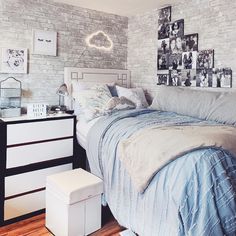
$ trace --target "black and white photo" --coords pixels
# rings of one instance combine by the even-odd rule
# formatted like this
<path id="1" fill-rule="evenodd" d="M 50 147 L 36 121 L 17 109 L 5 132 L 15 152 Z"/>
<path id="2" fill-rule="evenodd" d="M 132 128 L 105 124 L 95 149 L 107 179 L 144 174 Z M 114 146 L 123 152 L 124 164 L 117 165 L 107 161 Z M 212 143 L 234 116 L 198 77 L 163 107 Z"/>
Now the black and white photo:
<path id="1" fill-rule="evenodd" d="M 157 85 L 168 85 L 169 79 L 169 74 L 157 74 Z"/>
<path id="2" fill-rule="evenodd" d="M 190 35 L 185 35 L 183 38 L 182 43 L 183 51 L 186 52 L 198 51 L 198 34 L 188 34 Z"/>
<path id="3" fill-rule="evenodd" d="M 180 19 L 182 20 L 178 20 L 172 23 L 170 23 L 170 37 L 183 37 L 184 35 L 184 19 Z"/>
<path id="4" fill-rule="evenodd" d="M 214 66 L 214 50 L 212 49 L 208 50 L 202 50 L 198 52 L 197 63 L 197 69 L 212 69 Z"/>
<path id="5" fill-rule="evenodd" d="M 169 67 L 169 54 L 158 54 L 158 60 L 157 62 L 158 66 L 158 70 L 167 70 Z"/>
<path id="6" fill-rule="evenodd" d="M 158 17 L 158 39 L 162 39 L 169 38 L 169 30 L 170 32 L 169 24 L 171 20 L 171 7 L 167 7 L 159 10 Z"/>
<path id="7" fill-rule="evenodd" d="M 169 41 L 170 49 L 170 53 L 173 54 L 178 53 L 182 53 L 183 49 L 182 51 L 182 38 L 180 37 L 171 37 Z"/>
<path id="8" fill-rule="evenodd" d="M 184 52 L 182 55 L 183 70 L 184 69 L 196 69 L 197 53 L 198 52 Z"/>
<path id="9" fill-rule="evenodd" d="M 212 69 L 197 69 L 196 86 L 199 87 L 211 87 L 213 86 L 212 73 Z"/>
<path id="10" fill-rule="evenodd" d="M 226 88 L 231 88 L 232 86 L 232 72 L 231 68 L 223 68 L 223 72 L 221 80 L 221 87 Z"/>
<path id="11" fill-rule="evenodd" d="M 196 87 L 196 70 L 181 70 L 181 76 L 182 82 L 181 80 L 182 86 L 191 87 Z"/>
<path id="12" fill-rule="evenodd" d="M 158 40 L 158 54 L 165 54 L 169 53 L 170 46 L 169 45 L 169 37 L 168 39 L 164 39 Z"/>
<path id="13" fill-rule="evenodd" d="M 181 77 L 181 70 L 170 70 L 169 73 L 169 81 L 168 85 L 171 86 L 181 86 L 182 81 L 180 80 L 182 80 Z"/>
<path id="14" fill-rule="evenodd" d="M 2 48 L 1 70 L 2 73 L 27 73 L 27 60 L 28 56 L 27 49 L 11 48 Z"/>
<path id="15" fill-rule="evenodd" d="M 212 71 L 212 87 L 218 87 L 227 88 L 231 88 L 232 86 L 232 72 L 231 68 L 213 68 Z"/>
<path id="16" fill-rule="evenodd" d="M 181 69 L 183 68 L 182 63 L 182 54 L 170 54 L 169 59 L 169 69 L 174 70 Z"/>

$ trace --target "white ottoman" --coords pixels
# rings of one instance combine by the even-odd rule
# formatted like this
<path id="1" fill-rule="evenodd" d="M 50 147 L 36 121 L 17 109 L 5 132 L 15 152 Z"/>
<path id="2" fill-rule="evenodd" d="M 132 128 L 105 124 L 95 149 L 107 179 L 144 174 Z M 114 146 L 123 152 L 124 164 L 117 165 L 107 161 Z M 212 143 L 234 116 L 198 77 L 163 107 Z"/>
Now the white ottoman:
<path id="1" fill-rule="evenodd" d="M 55 236 L 82 236 L 87 235 L 101 228 L 101 194 L 103 190 L 102 180 L 95 176 L 81 169 L 76 169 L 52 175 L 47 177 L 46 192 L 46 226 Z"/>

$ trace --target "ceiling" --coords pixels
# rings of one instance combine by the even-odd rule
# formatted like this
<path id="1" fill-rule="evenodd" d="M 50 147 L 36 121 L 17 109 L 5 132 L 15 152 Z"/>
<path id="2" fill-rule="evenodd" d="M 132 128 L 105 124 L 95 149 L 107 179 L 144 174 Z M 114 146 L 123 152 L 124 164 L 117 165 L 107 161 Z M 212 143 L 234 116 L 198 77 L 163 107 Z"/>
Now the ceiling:
<path id="1" fill-rule="evenodd" d="M 158 8 L 168 5 L 169 2 L 170 4 L 170 0 L 115 0 L 64 0 L 53 0 L 55 1 L 69 4 L 85 8 L 93 9 L 94 10 L 106 12 L 124 16 L 130 16 L 147 11 Z"/>

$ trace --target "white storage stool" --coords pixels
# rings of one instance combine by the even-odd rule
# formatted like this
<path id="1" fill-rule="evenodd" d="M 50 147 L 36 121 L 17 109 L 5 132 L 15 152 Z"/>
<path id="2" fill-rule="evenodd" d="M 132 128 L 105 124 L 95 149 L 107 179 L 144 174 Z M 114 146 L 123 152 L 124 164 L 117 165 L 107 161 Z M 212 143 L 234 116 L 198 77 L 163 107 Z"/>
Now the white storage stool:
<path id="1" fill-rule="evenodd" d="M 55 236 L 82 236 L 87 235 L 101 228 L 101 195 L 103 188 L 102 180 L 95 176 L 81 169 L 75 169 L 69 171 L 63 172 L 53 175 L 47 177 L 46 192 L 46 226 Z"/>

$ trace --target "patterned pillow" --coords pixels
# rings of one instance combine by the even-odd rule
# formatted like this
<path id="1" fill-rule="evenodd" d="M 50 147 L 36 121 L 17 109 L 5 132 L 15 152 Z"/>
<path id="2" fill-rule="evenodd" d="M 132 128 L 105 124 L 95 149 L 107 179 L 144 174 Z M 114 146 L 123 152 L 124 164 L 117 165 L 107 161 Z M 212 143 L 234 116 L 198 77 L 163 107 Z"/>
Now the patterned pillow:
<path id="1" fill-rule="evenodd" d="M 112 97 L 107 85 L 95 85 L 89 89 L 81 90 L 78 95 L 78 100 L 84 116 L 87 121 L 91 120 L 95 118 L 106 114 L 105 106 L 111 98 Z"/>
<path id="2" fill-rule="evenodd" d="M 132 88 L 130 89 L 118 86 L 116 86 L 117 92 L 119 97 L 125 97 L 134 103 L 135 103 L 137 109 L 138 108 L 144 108 L 148 107 L 148 104 L 146 99 L 145 96 L 144 92 L 142 88 Z"/>

